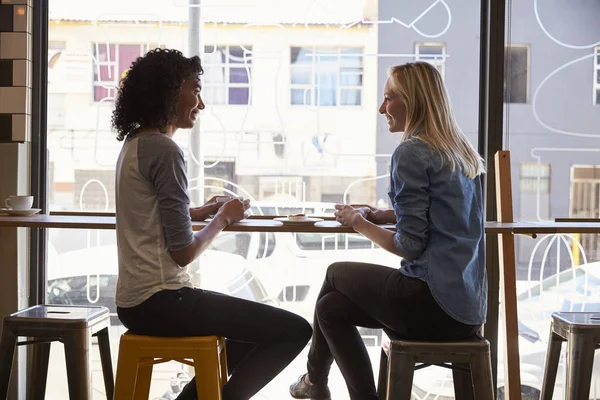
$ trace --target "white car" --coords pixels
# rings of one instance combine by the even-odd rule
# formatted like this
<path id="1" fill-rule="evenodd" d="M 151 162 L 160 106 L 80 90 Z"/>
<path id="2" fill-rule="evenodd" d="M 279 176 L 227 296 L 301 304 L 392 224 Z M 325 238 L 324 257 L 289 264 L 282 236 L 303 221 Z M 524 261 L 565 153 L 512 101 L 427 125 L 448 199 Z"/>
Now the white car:
<path id="1" fill-rule="evenodd" d="M 521 372 L 521 391 L 523 400 L 536 400 L 540 397 L 552 313 L 559 311 L 579 312 L 583 311 L 600 312 L 600 262 L 594 262 L 563 271 L 544 279 L 540 282 L 534 282 L 518 295 L 519 331 L 519 345 Z M 413 397 L 417 399 L 447 399 L 454 398 L 452 375 L 451 371 L 435 367 L 430 367 L 415 372 L 413 391 Z M 504 398 L 503 325 L 500 320 L 498 358 L 498 399 Z M 554 392 L 554 399 L 564 399 L 565 358 L 562 354 Z M 590 398 L 600 398 L 600 356 L 595 358 Z M 563 353 L 566 349 L 566 343 L 563 347 Z"/>

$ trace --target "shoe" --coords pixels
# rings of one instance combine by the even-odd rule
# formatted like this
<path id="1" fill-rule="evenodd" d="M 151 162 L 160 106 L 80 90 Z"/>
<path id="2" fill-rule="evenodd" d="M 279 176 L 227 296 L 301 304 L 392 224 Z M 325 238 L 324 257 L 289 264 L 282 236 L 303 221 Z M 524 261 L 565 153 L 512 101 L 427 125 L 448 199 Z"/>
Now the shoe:
<path id="1" fill-rule="evenodd" d="M 289 389 L 290 394 L 293 398 L 298 399 L 326 400 L 331 400 L 331 396 L 330 391 L 327 385 L 316 385 L 318 384 L 309 385 L 306 383 L 305 378 L 307 374 L 304 374 L 299 377 L 297 381 L 292 384 Z"/>

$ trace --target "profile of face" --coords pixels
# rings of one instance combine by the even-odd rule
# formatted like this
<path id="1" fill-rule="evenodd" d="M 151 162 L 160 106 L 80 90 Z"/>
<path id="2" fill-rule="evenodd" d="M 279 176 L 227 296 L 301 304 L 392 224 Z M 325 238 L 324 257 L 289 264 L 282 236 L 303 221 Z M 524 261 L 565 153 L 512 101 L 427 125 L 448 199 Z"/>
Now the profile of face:
<path id="1" fill-rule="evenodd" d="M 196 79 L 186 79 L 183 83 L 181 89 L 176 110 L 177 114 L 176 128 L 187 129 L 193 128 L 199 112 L 205 108 L 205 106 L 201 97 L 201 90 L 200 81 Z"/>
<path id="2" fill-rule="evenodd" d="M 386 117 L 388 124 L 388 128 L 391 133 L 402 132 L 405 130 L 406 122 L 406 106 L 399 96 L 393 92 L 388 79 L 385 84 L 384 89 L 384 99 L 379 109 L 379 112 Z"/>

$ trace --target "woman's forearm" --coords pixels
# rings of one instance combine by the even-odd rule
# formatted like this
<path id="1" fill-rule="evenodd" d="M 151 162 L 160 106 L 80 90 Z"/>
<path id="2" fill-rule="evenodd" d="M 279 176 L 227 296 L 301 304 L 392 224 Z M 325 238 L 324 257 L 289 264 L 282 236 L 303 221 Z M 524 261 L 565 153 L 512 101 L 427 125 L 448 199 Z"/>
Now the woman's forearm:
<path id="1" fill-rule="evenodd" d="M 210 214 L 215 212 L 217 207 L 216 208 L 214 204 L 209 204 L 194 208 L 190 208 L 190 216 L 192 221 L 204 221 Z"/>
<path id="2" fill-rule="evenodd" d="M 375 212 L 374 211 L 375 217 L 375 221 L 380 224 L 396 223 L 396 217 L 395 213 L 393 209 L 380 209 Z"/>
<path id="3" fill-rule="evenodd" d="M 404 258 L 404 254 L 397 249 L 394 243 L 394 238 L 395 232 L 389 230 L 378 226 L 361 216 L 356 216 L 353 226 L 354 230 L 361 234 L 379 246 L 389 252 Z M 383 211 L 391 211 L 393 215 L 393 210 L 380 210 Z"/>

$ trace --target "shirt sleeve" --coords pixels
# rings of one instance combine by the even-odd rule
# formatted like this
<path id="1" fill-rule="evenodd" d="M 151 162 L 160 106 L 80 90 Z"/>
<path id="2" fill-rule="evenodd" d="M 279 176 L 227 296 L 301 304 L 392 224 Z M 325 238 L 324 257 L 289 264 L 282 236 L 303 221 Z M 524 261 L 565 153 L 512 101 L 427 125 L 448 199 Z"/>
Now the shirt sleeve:
<path id="1" fill-rule="evenodd" d="M 157 144 L 153 139 L 149 140 L 140 145 L 139 151 L 140 169 L 153 185 L 155 189 L 163 231 L 167 247 L 171 251 L 176 251 L 188 247 L 193 241 L 193 233 L 191 219 L 189 214 L 190 200 L 188 192 L 188 184 L 183 153 L 176 143 L 167 138 L 161 138 Z"/>
<path id="2" fill-rule="evenodd" d="M 394 244 L 398 250 L 404 254 L 407 259 L 416 259 L 425 251 L 429 236 L 429 224 L 428 220 L 429 202 L 429 178 L 427 168 L 429 161 L 429 157 L 421 152 L 413 146 L 401 146 L 393 153 L 391 165 L 392 191 L 389 195 L 396 215 L 396 226 L 397 230 L 394 236 Z"/>

